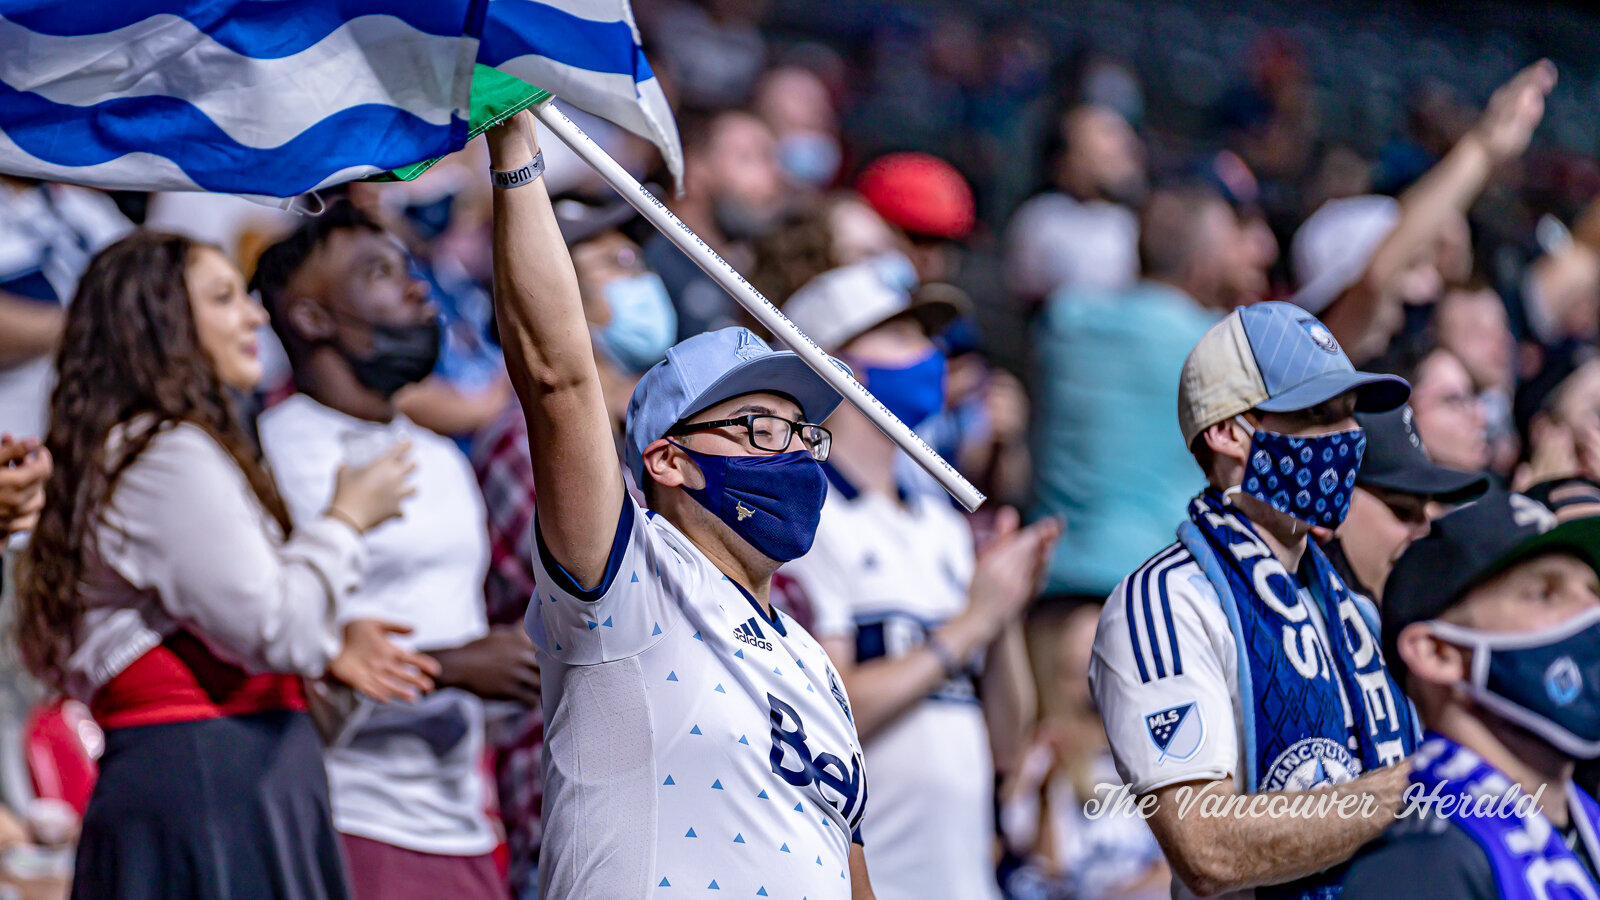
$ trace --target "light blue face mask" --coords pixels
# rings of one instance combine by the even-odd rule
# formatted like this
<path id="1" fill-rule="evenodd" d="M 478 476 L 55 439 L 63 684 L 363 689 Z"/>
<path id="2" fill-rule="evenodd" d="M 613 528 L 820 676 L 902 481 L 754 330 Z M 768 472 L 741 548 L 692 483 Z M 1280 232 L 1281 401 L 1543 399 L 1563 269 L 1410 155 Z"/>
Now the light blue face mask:
<path id="1" fill-rule="evenodd" d="M 603 286 L 602 295 L 610 311 L 610 322 L 597 330 L 596 337 L 601 347 L 614 363 L 630 373 L 641 373 L 663 358 L 675 340 L 677 325 L 676 314 L 665 285 L 658 275 L 648 272 L 612 280 Z"/>
<path id="2" fill-rule="evenodd" d="M 779 139 L 777 146 L 778 161 L 785 173 L 797 182 L 819 188 L 825 187 L 833 181 L 838 172 L 841 160 L 841 152 L 837 139 L 824 132 L 802 131 L 789 134 Z"/>

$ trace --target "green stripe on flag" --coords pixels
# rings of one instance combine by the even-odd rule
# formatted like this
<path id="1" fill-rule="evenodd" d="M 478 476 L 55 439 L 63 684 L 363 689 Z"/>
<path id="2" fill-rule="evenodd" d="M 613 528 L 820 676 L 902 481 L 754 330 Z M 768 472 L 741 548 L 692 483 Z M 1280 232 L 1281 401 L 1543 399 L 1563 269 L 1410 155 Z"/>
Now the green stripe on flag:
<path id="1" fill-rule="evenodd" d="M 469 128 L 469 140 L 516 114 L 553 96 L 551 93 L 493 68 L 479 64 L 475 66 L 470 101 Z M 406 181 L 413 180 L 438 162 L 441 157 L 419 162 L 388 172 L 372 176 L 363 180 L 381 182 Z"/>

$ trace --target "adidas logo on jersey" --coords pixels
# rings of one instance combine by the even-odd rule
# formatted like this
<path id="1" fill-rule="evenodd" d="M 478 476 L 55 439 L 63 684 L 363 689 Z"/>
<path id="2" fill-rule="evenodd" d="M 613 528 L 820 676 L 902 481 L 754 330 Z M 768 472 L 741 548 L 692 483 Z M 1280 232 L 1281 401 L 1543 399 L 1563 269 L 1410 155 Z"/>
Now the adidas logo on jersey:
<path id="1" fill-rule="evenodd" d="M 734 632 L 736 639 L 741 642 L 756 648 L 769 651 L 773 649 L 772 643 L 766 639 L 761 629 L 757 618 L 753 617 L 740 625 Z"/>

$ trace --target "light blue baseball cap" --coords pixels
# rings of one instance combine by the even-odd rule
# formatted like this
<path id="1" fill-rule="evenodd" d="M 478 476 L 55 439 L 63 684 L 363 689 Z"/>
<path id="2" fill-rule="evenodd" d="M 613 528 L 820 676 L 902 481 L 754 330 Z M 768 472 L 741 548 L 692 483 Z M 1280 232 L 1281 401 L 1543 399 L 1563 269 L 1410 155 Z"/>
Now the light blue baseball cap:
<path id="1" fill-rule="evenodd" d="M 669 349 L 665 358 L 647 371 L 636 386 L 629 401 L 625 421 L 625 463 L 639 485 L 645 485 L 642 457 L 644 449 L 681 421 L 725 400 L 750 393 L 773 393 L 790 397 L 802 408 L 801 416 L 808 422 L 821 424 L 842 401 L 841 395 L 791 351 L 772 349 L 748 328 L 730 327 L 690 337 Z M 832 362 L 848 373 L 849 367 L 835 358 Z"/>
<path id="2" fill-rule="evenodd" d="M 1183 365 L 1179 391 L 1179 421 L 1187 445 L 1205 428 L 1252 409 L 1270 412 L 1287 412 L 1309 408 L 1350 391 L 1355 391 L 1357 412 L 1382 412 L 1399 407 L 1410 395 L 1410 384 L 1397 376 L 1358 372 L 1326 326 L 1307 311 L 1289 302 L 1264 302 L 1237 309 L 1205 332 Z"/>

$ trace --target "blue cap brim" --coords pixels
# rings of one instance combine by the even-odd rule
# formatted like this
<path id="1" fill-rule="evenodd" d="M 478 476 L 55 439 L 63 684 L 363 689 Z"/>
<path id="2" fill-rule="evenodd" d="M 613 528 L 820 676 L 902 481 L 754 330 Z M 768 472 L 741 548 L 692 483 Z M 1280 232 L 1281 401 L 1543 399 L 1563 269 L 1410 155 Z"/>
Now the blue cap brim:
<path id="1" fill-rule="evenodd" d="M 1411 387 L 1406 381 L 1396 376 L 1356 372 L 1327 372 L 1296 386 L 1280 395 L 1258 403 L 1255 408 L 1267 412 L 1288 412 L 1307 409 L 1350 391 L 1356 391 L 1356 410 L 1362 412 L 1383 412 L 1397 408 L 1409 398 Z"/>
<path id="2" fill-rule="evenodd" d="M 801 416 L 808 422 L 820 424 L 842 403 L 842 396 L 791 351 L 778 351 L 748 360 L 730 370 L 700 393 L 687 407 L 690 411 L 683 418 L 694 416 L 709 407 L 738 396 L 755 393 L 774 393 L 790 396 L 801 408 Z"/>

